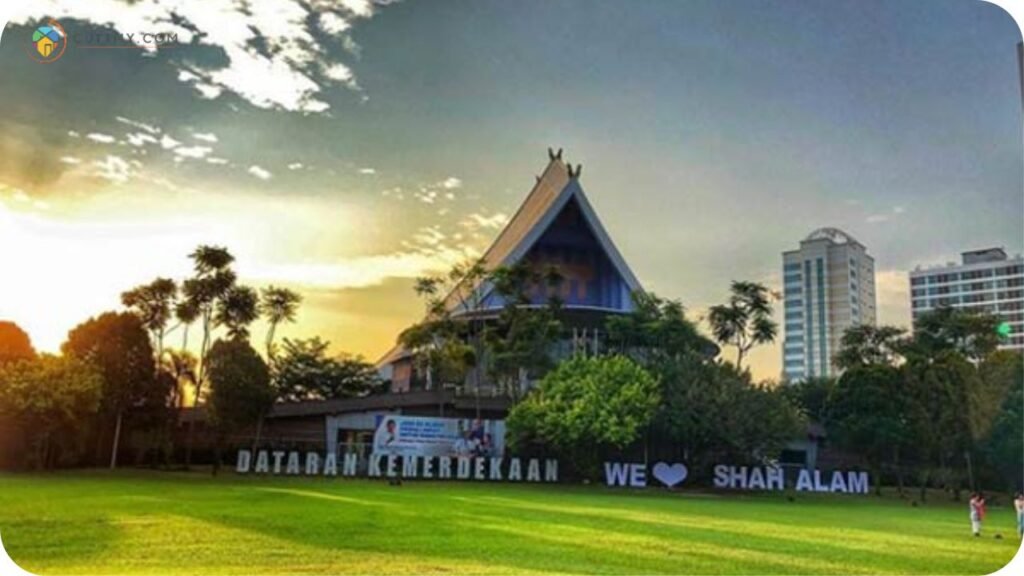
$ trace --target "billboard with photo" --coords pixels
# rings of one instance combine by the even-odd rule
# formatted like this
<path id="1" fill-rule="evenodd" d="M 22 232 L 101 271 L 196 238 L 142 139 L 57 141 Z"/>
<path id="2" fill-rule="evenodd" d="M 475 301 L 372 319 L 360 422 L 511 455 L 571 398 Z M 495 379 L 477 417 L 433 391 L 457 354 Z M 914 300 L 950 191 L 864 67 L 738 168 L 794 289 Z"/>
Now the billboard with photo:
<path id="1" fill-rule="evenodd" d="M 505 445 L 505 422 L 500 420 L 467 419 L 392 415 L 379 415 L 373 442 L 373 454 L 413 455 L 431 457 L 445 456 L 456 457 L 503 457 Z"/>

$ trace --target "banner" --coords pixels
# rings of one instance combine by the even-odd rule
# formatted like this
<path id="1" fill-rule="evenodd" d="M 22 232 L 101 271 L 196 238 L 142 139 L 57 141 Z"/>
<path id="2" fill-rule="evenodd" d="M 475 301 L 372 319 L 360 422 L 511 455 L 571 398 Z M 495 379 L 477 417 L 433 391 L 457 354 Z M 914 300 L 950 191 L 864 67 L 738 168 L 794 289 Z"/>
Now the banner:
<path id="1" fill-rule="evenodd" d="M 505 422 L 500 420 L 462 419 L 396 415 L 384 415 L 379 418 L 373 441 L 373 454 L 407 456 L 469 458 L 500 458 L 504 456 L 505 442 Z"/>

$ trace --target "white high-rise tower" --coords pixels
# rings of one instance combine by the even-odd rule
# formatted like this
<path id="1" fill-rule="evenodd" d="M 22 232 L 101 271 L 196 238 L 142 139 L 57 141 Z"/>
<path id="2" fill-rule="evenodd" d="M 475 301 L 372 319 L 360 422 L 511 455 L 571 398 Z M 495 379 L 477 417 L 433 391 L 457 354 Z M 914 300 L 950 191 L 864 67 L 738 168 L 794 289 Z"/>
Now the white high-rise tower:
<path id="1" fill-rule="evenodd" d="M 801 241 L 799 250 L 783 252 L 784 304 L 783 377 L 786 381 L 796 381 L 811 377 L 837 375 L 839 371 L 833 364 L 833 357 L 839 349 L 842 336 L 846 329 L 855 325 L 876 323 L 876 305 L 874 261 L 867 253 L 866 248 L 848 234 L 835 228 L 820 228 Z"/>

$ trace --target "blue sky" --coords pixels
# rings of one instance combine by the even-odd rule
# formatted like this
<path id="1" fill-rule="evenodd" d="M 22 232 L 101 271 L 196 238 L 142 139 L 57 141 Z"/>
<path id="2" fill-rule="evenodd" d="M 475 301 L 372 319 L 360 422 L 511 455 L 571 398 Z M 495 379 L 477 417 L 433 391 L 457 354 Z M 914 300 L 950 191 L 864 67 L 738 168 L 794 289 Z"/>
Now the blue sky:
<path id="1" fill-rule="evenodd" d="M 0 266 L 20 272 L 0 290 L 0 313 L 26 324 L 42 347 L 54 348 L 71 325 L 116 301 L 119 290 L 159 274 L 185 274 L 185 255 L 197 241 L 226 242 L 240 257 L 240 269 L 249 282 L 291 284 L 308 295 L 299 323 L 284 335 L 323 334 L 341 348 L 376 357 L 421 310 L 409 288 L 412 278 L 484 249 L 544 168 L 547 146 L 564 147 L 567 160 L 584 164 L 582 183 L 606 226 L 647 289 L 684 301 L 694 317 L 724 297 L 733 278 L 780 284 L 781 253 L 820 225 L 841 227 L 866 245 L 877 262 L 881 322 L 909 324 L 906 272 L 917 265 L 941 264 L 967 249 L 998 245 L 1019 253 L 1024 247 L 1024 171 L 1020 90 L 1015 49 L 1020 29 L 1001 8 L 979 1 L 729 2 L 595 0 L 346 2 L 266 0 L 247 12 L 231 2 L 51 2 L 28 3 L 5 29 L 0 48 L 0 86 L 0 238 L 32 247 L 21 256 L 0 255 Z M 26 58 L 24 42 L 43 17 L 57 18 L 69 31 L 180 31 L 181 45 L 153 50 L 75 50 L 45 67 Z M 79 296 L 53 309 L 62 292 L 39 289 L 86 270 Z M 758 376 L 777 376 L 779 348 L 767 347 L 753 357 Z M 55 263 L 46 273 L 34 270 L 41 259 Z"/>

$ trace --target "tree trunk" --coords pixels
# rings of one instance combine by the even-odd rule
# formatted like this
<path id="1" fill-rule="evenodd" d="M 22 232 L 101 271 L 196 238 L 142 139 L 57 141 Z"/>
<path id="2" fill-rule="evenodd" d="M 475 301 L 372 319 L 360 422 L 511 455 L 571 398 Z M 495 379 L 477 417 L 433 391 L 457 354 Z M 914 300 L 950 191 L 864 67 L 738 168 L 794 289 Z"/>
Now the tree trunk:
<path id="1" fill-rule="evenodd" d="M 254 441 L 252 447 L 252 454 L 255 456 L 260 442 L 262 429 L 264 421 L 264 415 L 261 414 L 258 420 L 257 425 Z"/>
<path id="2" fill-rule="evenodd" d="M 109 467 L 112 471 L 116 468 L 122 422 L 123 412 L 120 408 L 117 413 L 114 435 L 112 445 L 110 463 Z"/>
<path id="3" fill-rule="evenodd" d="M 929 473 L 927 469 L 925 469 L 922 474 L 920 482 L 920 500 L 923 504 L 926 500 L 927 488 L 929 477 Z"/>

